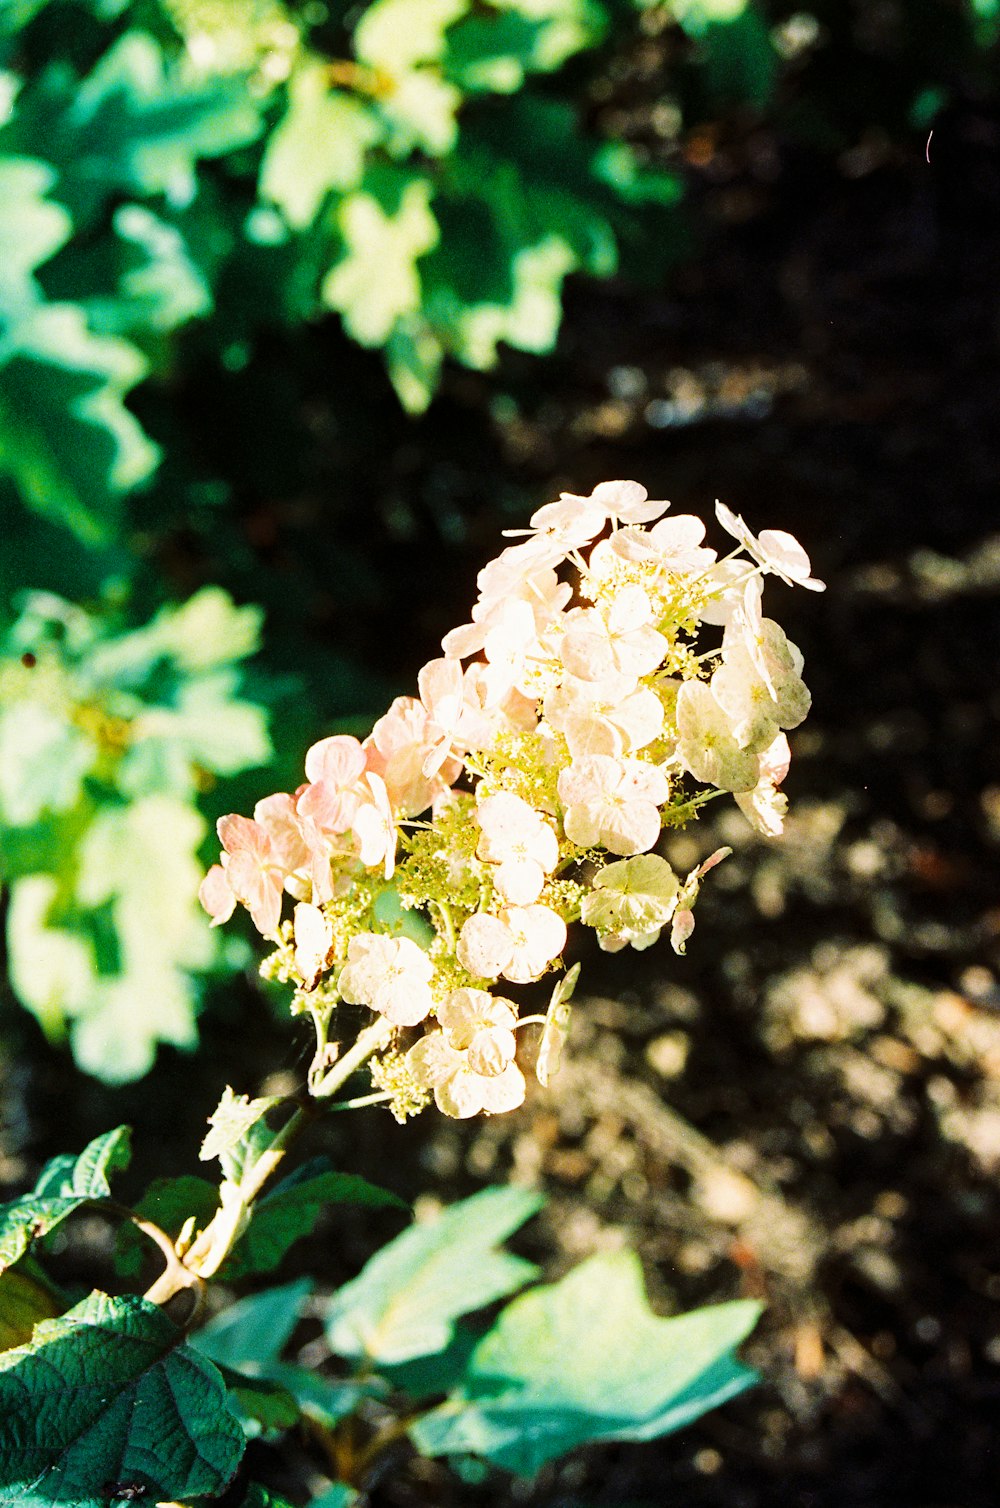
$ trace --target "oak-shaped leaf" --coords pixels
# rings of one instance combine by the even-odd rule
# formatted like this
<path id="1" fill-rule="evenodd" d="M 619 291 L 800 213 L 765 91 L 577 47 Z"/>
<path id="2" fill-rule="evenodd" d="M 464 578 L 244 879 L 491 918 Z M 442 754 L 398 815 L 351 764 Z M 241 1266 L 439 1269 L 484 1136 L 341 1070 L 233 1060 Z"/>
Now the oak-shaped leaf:
<path id="1" fill-rule="evenodd" d="M 225 1386 L 216 1368 L 183 1342 L 183 1334 L 157 1306 L 133 1296 L 115 1298 L 96 1291 L 59 1318 L 39 1323 L 30 1343 L 0 1355 L 0 1416 L 5 1421 L 0 1444 L 0 1505 L 9 1508 L 104 1508 L 120 1482 L 144 1490 L 143 1496 L 153 1502 L 221 1492 L 234 1475 L 246 1445 L 243 1431 L 227 1400 Z"/>
<path id="2" fill-rule="evenodd" d="M 555 1284 L 537 1287 L 511 1301 L 472 1353 L 463 1381 L 441 1406 L 416 1421 L 409 1432 L 418 1449 L 429 1456 L 474 1454 L 521 1475 L 531 1475 L 547 1462 L 584 1443 L 605 1440 L 650 1440 L 678 1429 L 752 1385 L 756 1374 L 737 1360 L 732 1351 L 756 1323 L 761 1306 L 745 1301 L 721 1304 L 671 1318 L 659 1318 L 648 1307 L 639 1259 L 630 1251 L 592 1256 Z"/>
<path id="3" fill-rule="evenodd" d="M 332 1350 L 341 1356 L 390 1365 L 443 1351 L 453 1339 L 456 1319 L 515 1291 L 538 1274 L 533 1264 L 497 1249 L 501 1242 L 535 1213 L 542 1202 L 538 1195 L 514 1188 L 490 1188 L 452 1206 L 434 1222 L 412 1226 L 374 1256 L 358 1276 L 333 1295 L 326 1319 L 326 1334 Z"/>

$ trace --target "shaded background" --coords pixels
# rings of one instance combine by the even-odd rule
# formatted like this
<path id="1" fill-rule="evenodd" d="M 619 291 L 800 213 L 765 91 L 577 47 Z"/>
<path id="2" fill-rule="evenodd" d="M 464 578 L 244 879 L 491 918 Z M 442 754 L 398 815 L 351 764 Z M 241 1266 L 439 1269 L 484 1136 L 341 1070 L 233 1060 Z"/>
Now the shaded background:
<path id="1" fill-rule="evenodd" d="M 991 5 L 757 5 L 754 34 L 679 24 L 684 7 L 613 8 L 605 40 L 549 81 L 596 139 L 632 143 L 647 167 L 677 176 L 684 199 L 642 235 L 670 237 L 669 268 L 568 279 L 555 349 L 541 357 L 502 346 L 490 372 L 448 358 L 424 415 L 403 413 L 376 350 L 364 350 L 332 314 L 276 323 L 255 315 L 234 358 L 218 324 L 243 295 L 215 287 L 215 311 L 173 332 L 170 365 L 131 393 L 131 410 L 166 451 L 155 477 L 128 495 L 106 555 L 78 545 L 10 491 L 9 588 L 53 588 L 106 613 L 108 577 L 133 582 L 111 605 L 125 626 L 211 582 L 266 609 L 263 645 L 247 684 L 271 709 L 274 764 L 205 794 L 226 810 L 293 779 L 304 746 L 333 726 L 366 726 L 466 614 L 478 567 L 541 500 L 612 476 L 636 477 L 680 511 L 707 514 L 718 495 L 752 524 L 795 531 L 829 585 L 824 598 L 776 589 L 775 614 L 803 650 L 815 710 L 792 741 L 791 816 L 780 844 L 757 841 L 736 813 L 716 810 L 664 850 L 683 869 L 724 840 L 736 851 L 705 890 L 688 956 L 588 957 L 566 1070 L 512 1117 L 456 1127 L 427 1116 L 405 1129 L 370 1111 L 330 1139 L 343 1166 L 448 1200 L 505 1177 L 546 1187 L 551 1202 L 527 1242 L 551 1270 L 624 1239 L 639 1246 L 654 1303 L 679 1308 L 740 1294 L 765 1298 L 768 1313 L 748 1352 L 766 1381 L 746 1398 L 663 1444 L 594 1449 L 526 1484 L 453 1482 L 435 1463 L 411 1462 L 372 1487 L 372 1504 L 767 1504 L 992 1508 L 1000 1475 L 1000 989 L 1000 690 L 997 360 L 1000 320 L 996 278 L 1000 116 Z M 81 1074 L 6 992 L 3 1008 L 3 1182 L 15 1188 L 47 1157 L 123 1119 L 137 1125 L 135 1184 L 193 1162 L 204 1119 L 224 1078 L 250 1093 L 301 1070 L 306 1045 L 246 969 L 205 992 L 196 1058 L 165 1047 L 144 1083 L 114 1088 Z M 357 1269 L 378 1235 L 368 1222 L 303 1242 L 290 1266 L 336 1284 Z M 38 9 L 10 44 L 29 74 L 48 45 Z M 294 1492 L 299 1466 L 256 1446 L 261 1477 Z"/>

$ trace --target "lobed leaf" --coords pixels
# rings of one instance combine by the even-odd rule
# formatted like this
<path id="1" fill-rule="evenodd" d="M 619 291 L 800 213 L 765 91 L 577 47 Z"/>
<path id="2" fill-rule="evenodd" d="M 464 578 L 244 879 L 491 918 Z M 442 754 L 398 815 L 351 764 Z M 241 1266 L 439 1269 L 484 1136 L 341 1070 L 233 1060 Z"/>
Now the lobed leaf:
<path id="1" fill-rule="evenodd" d="M 521 1475 L 531 1475 L 547 1462 L 584 1443 L 602 1440 L 649 1440 L 674 1431 L 751 1386 L 756 1375 L 736 1359 L 732 1350 L 751 1331 L 761 1307 L 751 1301 L 722 1304 L 669 1319 L 656 1317 L 647 1305 L 640 1262 L 633 1252 L 623 1251 L 591 1257 L 556 1284 L 538 1287 L 512 1301 L 472 1353 L 464 1379 L 443 1405 L 415 1422 L 409 1433 L 420 1451 L 430 1455 L 473 1453 Z"/>
<path id="2" fill-rule="evenodd" d="M 454 1205 L 432 1223 L 413 1225 L 372 1258 L 358 1277 L 334 1294 L 325 1320 L 330 1349 L 341 1356 L 378 1363 L 399 1363 L 445 1350 L 454 1336 L 456 1319 L 516 1290 L 538 1274 L 533 1264 L 498 1250 L 496 1245 L 536 1213 L 542 1202 L 538 1195 L 515 1188 L 488 1189 Z"/>

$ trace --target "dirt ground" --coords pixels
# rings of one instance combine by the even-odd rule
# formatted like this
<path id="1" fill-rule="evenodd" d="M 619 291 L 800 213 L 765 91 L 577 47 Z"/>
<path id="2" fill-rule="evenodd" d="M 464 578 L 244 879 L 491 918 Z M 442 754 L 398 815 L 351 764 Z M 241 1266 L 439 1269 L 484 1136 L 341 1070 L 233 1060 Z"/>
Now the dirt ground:
<path id="1" fill-rule="evenodd" d="M 736 143 L 699 185 L 720 240 L 662 296 L 576 289 L 561 347 L 540 388 L 527 360 L 510 362 L 511 403 L 486 423 L 476 379 L 454 375 L 411 483 L 425 501 L 446 484 L 467 495 L 497 463 L 527 488 L 633 475 L 681 511 L 707 511 L 719 495 L 756 525 L 793 529 L 830 585 L 825 597 L 774 591 L 775 614 L 804 651 L 815 711 L 793 738 L 790 821 L 781 843 L 763 844 L 721 800 L 665 850 L 682 870 L 724 841 L 735 851 L 705 886 L 688 955 L 587 956 L 566 1067 L 516 1115 L 464 1126 L 426 1117 L 405 1131 L 372 1110 L 331 1143 L 342 1165 L 445 1201 L 506 1177 L 547 1189 L 549 1206 L 521 1243 L 554 1273 L 596 1249 L 629 1241 L 642 1253 L 652 1301 L 664 1311 L 746 1294 L 764 1299 L 767 1313 L 747 1352 L 764 1377 L 759 1389 L 665 1443 L 592 1449 L 527 1484 L 459 1484 L 437 1465 L 398 1459 L 371 1491 L 371 1508 L 527 1503 L 542 1508 L 995 1508 L 1000 1478 L 1000 585 L 997 238 L 1000 122 L 968 106 L 935 135 L 935 155 L 852 164 L 826 177 L 792 154 L 759 178 L 760 143 Z M 153 1084 L 113 1093 L 80 1081 L 7 1009 L 2 1181 L 12 1183 L 52 1150 L 123 1118 L 139 1124 L 138 1179 L 192 1162 L 202 1115 L 176 1106 L 210 1105 L 218 1060 L 252 1092 L 269 1064 L 295 1070 L 291 1030 L 264 1017 L 254 1035 L 233 1005 L 209 1016 L 198 1066 L 167 1054 Z M 465 581 L 443 600 L 437 565 L 424 586 L 408 582 L 405 617 L 374 604 L 384 674 L 405 680 L 460 614 Z M 381 1231 L 370 1222 L 312 1238 L 291 1264 L 332 1284 L 353 1272 Z M 496 512 L 469 507 L 460 557 L 469 571 L 495 550 Z M 444 472 L 447 436 L 470 414 L 486 449 L 459 474 Z M 435 510 L 426 503 L 417 544 L 435 551 Z M 280 1471 L 272 1453 L 259 1450 L 260 1471 Z"/>

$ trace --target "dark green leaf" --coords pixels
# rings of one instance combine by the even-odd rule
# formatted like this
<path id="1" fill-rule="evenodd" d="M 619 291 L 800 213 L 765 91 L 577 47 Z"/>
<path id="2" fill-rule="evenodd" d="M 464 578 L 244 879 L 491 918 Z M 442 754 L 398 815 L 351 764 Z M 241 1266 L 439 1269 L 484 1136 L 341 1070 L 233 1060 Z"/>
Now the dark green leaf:
<path id="1" fill-rule="evenodd" d="M 301 1411 L 293 1394 L 279 1382 L 270 1377 L 245 1374 L 216 1362 L 228 1390 L 229 1405 L 237 1416 L 248 1439 L 278 1437 L 299 1422 Z"/>
<path id="2" fill-rule="evenodd" d="M 114 1482 L 142 1486 L 152 1501 L 221 1492 L 232 1478 L 244 1450 L 244 1434 L 228 1403 L 218 1371 L 183 1343 L 183 1335 L 155 1305 L 134 1297 L 114 1298 L 96 1291 L 61 1318 L 40 1323 L 30 1344 L 0 1355 L 0 1416 L 5 1421 L 0 1450 L 0 1503 L 19 1508 L 106 1508 Z"/>
<path id="3" fill-rule="evenodd" d="M 298 1322 L 302 1305 L 312 1289 L 311 1280 L 301 1279 L 243 1299 L 221 1312 L 194 1336 L 192 1343 L 201 1353 L 218 1364 L 234 1369 L 264 1370 L 277 1360 Z"/>
<path id="4" fill-rule="evenodd" d="M 0 394 L 0 470 L 12 476 L 26 505 L 72 529 L 84 542 L 99 543 L 108 537 L 117 519 L 117 498 L 151 475 L 160 454 L 123 402 L 124 395 L 145 373 L 145 363 L 135 347 L 121 340 L 92 336 L 80 307 L 68 305 L 39 306 L 15 326 L 3 348 Z"/>
<path id="5" fill-rule="evenodd" d="M 176 1178 L 164 1178 L 153 1181 L 135 1208 L 135 1213 L 159 1226 L 172 1240 L 176 1239 L 189 1216 L 194 1216 L 198 1228 L 205 1228 L 218 1209 L 218 1188 L 207 1180 L 191 1175 L 182 1175 Z M 130 1221 L 123 1221 L 118 1230 L 115 1259 L 116 1269 L 122 1276 L 137 1277 L 142 1269 L 144 1257 L 151 1251 L 149 1239 Z"/>
<path id="6" fill-rule="evenodd" d="M 79 1157 L 60 1156 L 47 1163 L 32 1193 L 22 1199 L 0 1206 L 0 1272 L 12 1265 L 25 1253 L 33 1240 L 49 1232 L 83 1204 L 110 1195 L 107 1174 L 127 1167 L 130 1156 L 130 1128 L 121 1126 L 94 1139 Z"/>
<path id="7" fill-rule="evenodd" d="M 330 1170 L 326 1158 L 319 1158 L 304 1164 L 254 1204 L 249 1224 L 221 1269 L 221 1274 L 228 1279 L 274 1270 L 295 1241 L 311 1232 L 321 1209 L 326 1204 L 350 1204 L 374 1207 L 407 1208 L 403 1200 L 359 1176 Z"/>

